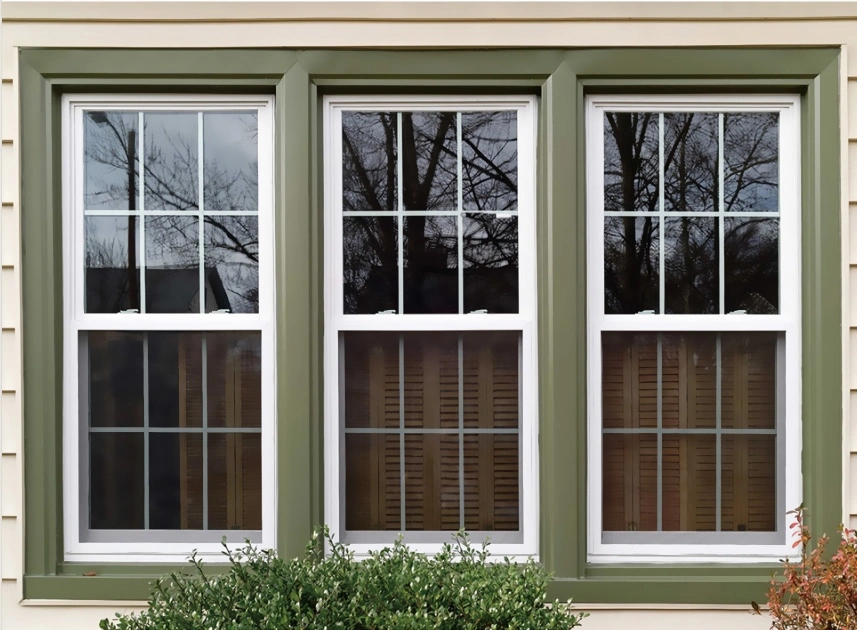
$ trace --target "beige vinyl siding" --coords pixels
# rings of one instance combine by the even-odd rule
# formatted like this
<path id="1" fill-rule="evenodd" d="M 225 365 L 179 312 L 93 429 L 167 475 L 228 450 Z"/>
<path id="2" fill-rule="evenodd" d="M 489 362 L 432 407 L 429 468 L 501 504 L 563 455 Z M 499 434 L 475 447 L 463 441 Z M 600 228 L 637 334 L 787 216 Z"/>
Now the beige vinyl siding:
<path id="1" fill-rule="evenodd" d="M 42 3 L 4 2 L 0 62 L 0 275 L 0 629 L 45 628 L 95 628 L 99 619 L 135 607 L 127 602 L 22 603 L 23 506 L 21 408 L 21 299 L 17 47 L 221 47 L 226 41 L 230 47 L 344 47 L 683 46 L 757 46 L 844 45 L 842 109 L 843 188 L 842 192 L 844 377 L 849 389 L 843 393 L 845 484 L 842 519 L 857 528 L 857 371 L 849 368 L 857 363 L 857 7 L 835 3 L 753 3 L 734 5 L 678 3 L 481 3 L 470 6 L 453 3 L 247 3 L 152 3 Z M 700 630 L 723 628 L 764 630 L 768 622 L 735 607 L 710 608 L 678 606 L 597 607 L 584 626 L 590 630 L 628 627 L 662 629 L 694 627 Z"/>

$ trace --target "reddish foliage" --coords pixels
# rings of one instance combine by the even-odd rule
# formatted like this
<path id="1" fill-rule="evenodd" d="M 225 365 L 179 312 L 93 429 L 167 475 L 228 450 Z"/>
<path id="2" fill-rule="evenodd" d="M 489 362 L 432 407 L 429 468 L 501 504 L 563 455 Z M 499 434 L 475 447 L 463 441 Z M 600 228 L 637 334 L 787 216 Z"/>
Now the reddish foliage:
<path id="1" fill-rule="evenodd" d="M 857 628 L 857 537 L 854 530 L 840 527 L 841 540 L 833 556 L 825 550 L 830 540 L 825 536 L 819 538 L 813 547 L 809 529 L 805 524 L 805 515 L 802 507 L 792 512 L 795 520 L 790 526 L 794 531 L 794 548 L 800 547 L 800 558 L 795 562 L 784 560 L 783 575 L 774 579 L 768 594 L 769 605 L 774 630 L 852 630 Z"/>

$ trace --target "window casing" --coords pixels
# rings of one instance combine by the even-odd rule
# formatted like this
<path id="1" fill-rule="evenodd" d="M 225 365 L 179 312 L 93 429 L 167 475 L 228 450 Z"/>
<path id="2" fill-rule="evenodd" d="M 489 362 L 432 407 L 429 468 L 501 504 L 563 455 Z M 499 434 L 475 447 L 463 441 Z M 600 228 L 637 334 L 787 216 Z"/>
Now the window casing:
<path id="1" fill-rule="evenodd" d="M 637 561 L 771 561 L 791 554 L 786 511 L 801 501 L 800 242 L 799 100 L 791 96 L 638 97 L 590 96 L 586 109 L 588 300 L 588 560 L 597 563 Z"/>
<path id="2" fill-rule="evenodd" d="M 325 154 L 325 522 L 360 555 L 394 540 L 399 533 L 417 550 L 433 552 L 463 526 L 477 539 L 490 538 L 495 553 L 530 556 L 538 553 L 538 530 L 535 287 L 535 103 L 533 98 L 431 98 L 327 97 L 324 110 Z M 487 263 L 479 247 L 494 247 L 499 258 Z M 374 258 L 364 266 L 354 252 L 374 251 Z M 481 181 L 486 164 L 498 167 Z M 374 246 L 364 239 L 373 235 L 380 235 Z"/>
<path id="3" fill-rule="evenodd" d="M 273 99 L 267 97 L 67 96 L 63 100 L 64 181 L 63 230 L 63 479 L 64 551 L 66 560 L 183 561 L 194 548 L 204 555 L 220 553 L 222 537 L 239 544 L 246 538 L 270 548 L 275 545 L 273 346 Z"/>

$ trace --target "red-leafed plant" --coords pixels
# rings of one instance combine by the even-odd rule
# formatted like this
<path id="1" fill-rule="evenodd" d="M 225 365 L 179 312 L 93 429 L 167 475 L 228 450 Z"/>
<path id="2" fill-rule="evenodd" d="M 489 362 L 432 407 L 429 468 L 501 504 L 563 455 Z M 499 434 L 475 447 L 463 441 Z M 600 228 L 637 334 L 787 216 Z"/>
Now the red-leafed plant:
<path id="1" fill-rule="evenodd" d="M 854 531 L 840 526 L 840 542 L 834 554 L 826 551 L 829 541 L 827 535 L 817 539 L 814 545 L 810 530 L 806 525 L 804 508 L 800 507 L 792 512 L 795 521 L 790 526 L 794 531 L 794 548 L 800 548 L 799 560 L 794 561 L 784 560 L 783 575 L 773 579 L 768 595 L 768 602 L 773 623 L 772 628 L 776 630 L 857 630 L 857 536 Z M 761 612 L 755 601 L 752 606 L 757 613 Z"/>

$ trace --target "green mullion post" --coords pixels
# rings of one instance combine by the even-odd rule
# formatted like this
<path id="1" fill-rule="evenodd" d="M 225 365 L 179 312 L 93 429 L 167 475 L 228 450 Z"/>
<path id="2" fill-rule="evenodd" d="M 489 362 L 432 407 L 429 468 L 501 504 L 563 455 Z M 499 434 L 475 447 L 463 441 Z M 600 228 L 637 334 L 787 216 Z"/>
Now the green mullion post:
<path id="1" fill-rule="evenodd" d="M 574 210 L 579 205 L 577 176 L 582 144 L 577 142 L 582 130 L 578 128 L 576 78 L 567 64 L 563 62 L 544 84 L 540 106 L 539 139 L 540 163 L 545 166 L 539 171 L 537 220 L 538 240 L 538 288 L 540 431 L 541 559 L 556 575 L 581 576 L 584 568 L 585 518 L 585 368 L 585 300 L 585 234 L 583 213 Z"/>
<path id="2" fill-rule="evenodd" d="M 276 294 L 277 382 L 277 542 L 279 555 L 286 558 L 302 555 L 318 517 L 313 511 L 311 471 L 312 467 L 312 426 L 321 420 L 313 416 L 314 398 L 319 393 L 310 373 L 315 346 L 311 341 L 313 284 L 311 278 L 312 264 L 313 206 L 310 135 L 310 78 L 301 64 L 294 64 L 276 89 L 275 236 L 277 290 Z"/>

